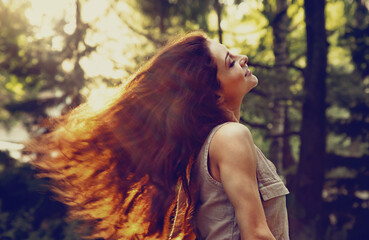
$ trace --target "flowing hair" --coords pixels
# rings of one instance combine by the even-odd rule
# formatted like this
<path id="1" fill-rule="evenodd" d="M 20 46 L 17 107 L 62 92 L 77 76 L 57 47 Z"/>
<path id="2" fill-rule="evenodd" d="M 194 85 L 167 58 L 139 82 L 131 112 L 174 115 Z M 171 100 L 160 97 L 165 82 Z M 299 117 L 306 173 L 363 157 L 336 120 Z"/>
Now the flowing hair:
<path id="1" fill-rule="evenodd" d="M 220 89 L 220 84 L 217 78 L 217 67 L 211 56 L 207 44 L 207 36 L 199 31 L 184 35 L 169 43 L 134 75 L 130 79 L 128 83 L 121 86 L 116 94 L 108 95 L 103 108 L 98 110 L 88 101 L 55 121 L 49 132 L 33 140 L 27 147 L 38 155 L 33 164 L 39 169 L 39 176 L 49 178 L 57 199 L 69 206 L 69 215 L 71 219 L 79 219 L 92 228 L 87 237 L 109 239 L 164 239 L 169 237 L 175 209 L 177 220 L 182 223 L 175 235 L 179 238 L 189 238 L 192 234 L 191 221 L 197 197 L 191 189 L 196 189 L 190 177 L 193 164 L 207 136 L 213 127 L 227 121 L 226 114 L 218 105 L 216 91 Z M 178 204 L 179 195 L 182 195 L 182 203 Z"/>

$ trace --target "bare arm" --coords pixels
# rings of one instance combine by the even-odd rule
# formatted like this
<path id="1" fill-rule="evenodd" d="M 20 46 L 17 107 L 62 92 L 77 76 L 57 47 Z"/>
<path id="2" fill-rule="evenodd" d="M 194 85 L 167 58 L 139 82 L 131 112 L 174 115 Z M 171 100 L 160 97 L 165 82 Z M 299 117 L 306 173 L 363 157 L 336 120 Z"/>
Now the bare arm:
<path id="1" fill-rule="evenodd" d="M 256 176 L 256 154 L 251 134 L 249 130 L 244 126 L 238 123 L 229 123 L 221 128 L 216 132 L 210 145 L 209 153 L 210 157 L 209 163 L 210 171 L 214 178 L 222 183 L 226 193 L 235 210 L 237 222 L 241 233 L 241 239 L 275 239 L 268 227 L 265 217 L 258 188 Z"/>

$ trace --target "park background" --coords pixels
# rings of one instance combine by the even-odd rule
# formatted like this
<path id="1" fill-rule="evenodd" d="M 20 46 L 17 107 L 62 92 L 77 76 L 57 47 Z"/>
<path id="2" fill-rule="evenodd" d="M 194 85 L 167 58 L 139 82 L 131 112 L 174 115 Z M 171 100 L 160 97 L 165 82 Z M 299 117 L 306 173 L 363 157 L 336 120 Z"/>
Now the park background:
<path id="1" fill-rule="evenodd" d="M 110 88 L 123 82 L 173 36 L 193 30 L 202 30 L 234 52 L 248 55 L 250 67 L 259 80 L 259 86 L 246 97 L 242 108 L 241 121 L 250 127 L 255 142 L 275 164 L 290 191 L 287 202 L 292 240 L 319 239 L 369 239 L 369 65 L 369 0 L 228 0 L 4 0 L 0 0 L 0 239 L 46 239 L 80 239 L 75 232 L 79 221 L 66 222 L 66 207 L 52 199 L 52 195 L 44 186 L 45 180 L 34 178 L 35 171 L 29 164 L 30 157 L 22 151 L 24 141 L 45 131 L 41 124 L 45 118 L 59 116 L 90 98 L 94 99 L 97 107 L 102 102 L 98 100 L 104 94 L 109 94 Z"/>

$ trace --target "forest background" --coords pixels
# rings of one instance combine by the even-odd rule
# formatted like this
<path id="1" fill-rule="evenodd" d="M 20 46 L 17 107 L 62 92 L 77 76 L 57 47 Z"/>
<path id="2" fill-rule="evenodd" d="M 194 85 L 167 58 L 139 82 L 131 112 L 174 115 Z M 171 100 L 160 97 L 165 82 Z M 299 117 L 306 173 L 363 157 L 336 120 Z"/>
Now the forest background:
<path id="1" fill-rule="evenodd" d="M 29 164 L 29 157 L 23 151 L 23 141 L 43 133 L 42 123 L 45 118 L 59 116 L 88 99 L 98 99 L 105 94 L 109 94 L 110 88 L 123 82 L 173 36 L 193 30 L 202 30 L 234 52 L 248 55 L 250 67 L 259 79 L 259 86 L 244 100 L 241 121 L 250 127 L 256 143 L 275 164 L 290 191 L 287 199 L 291 239 L 369 239 L 369 137 L 369 0 L 228 0 L 105 0 L 0 0 L 0 239 L 80 239 L 76 233 L 77 221 L 65 222 L 66 207 L 52 199 L 52 195 L 44 186 L 45 180 L 34 178 L 35 171 Z"/>

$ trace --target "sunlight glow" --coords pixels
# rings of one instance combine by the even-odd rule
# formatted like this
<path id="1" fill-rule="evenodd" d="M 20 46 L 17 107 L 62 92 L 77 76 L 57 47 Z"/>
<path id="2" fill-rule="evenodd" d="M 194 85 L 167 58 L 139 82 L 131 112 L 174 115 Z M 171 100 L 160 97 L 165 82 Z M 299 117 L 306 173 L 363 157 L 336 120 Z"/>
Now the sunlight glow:
<path id="1" fill-rule="evenodd" d="M 118 79 L 123 81 L 129 75 L 128 68 L 131 71 L 136 67 L 133 58 L 137 55 L 137 51 L 146 51 L 150 48 L 144 50 L 136 48 L 146 39 L 138 34 L 133 32 L 121 18 L 129 19 L 131 23 L 142 21 L 138 14 L 135 14 L 135 10 L 124 1 L 115 2 L 111 1 L 90 0 L 81 2 L 81 14 L 82 22 L 89 25 L 84 41 L 88 45 L 97 49 L 91 53 L 81 58 L 80 64 L 85 72 L 85 76 L 95 81 L 102 78 Z M 67 34 L 73 34 L 76 28 L 76 5 L 75 0 L 22 0 L 29 1 L 31 6 L 27 11 L 26 15 L 31 24 L 35 26 L 36 38 L 51 38 L 51 49 L 55 51 L 61 51 L 65 42 L 64 36 L 55 31 L 54 27 L 60 20 L 64 20 L 65 24 L 61 29 Z M 234 24 L 242 19 L 246 16 L 253 15 L 262 5 L 262 1 L 258 0 L 251 0 L 234 6 L 234 0 L 223 0 L 223 3 L 227 5 L 227 17 L 221 22 L 221 26 L 232 34 L 224 34 L 224 41 L 226 45 L 231 46 L 235 45 L 235 41 L 240 42 L 245 41 L 250 45 L 254 45 L 258 44 L 260 36 L 260 26 L 264 25 L 266 20 L 258 16 L 254 19 L 249 17 L 241 24 Z M 209 16 L 209 29 L 216 32 L 217 26 L 217 16 L 213 11 Z M 73 72 L 74 64 L 73 59 L 63 61 L 62 68 L 68 73 Z M 84 45 L 79 45 L 79 51 L 83 51 Z M 245 53 L 243 49 L 240 49 L 239 53 Z M 114 7 L 109 6 L 114 2 Z M 136 27 L 140 30 L 139 23 Z"/>
<path id="2" fill-rule="evenodd" d="M 90 77 L 94 77 L 103 76 L 111 78 L 119 78 L 124 74 L 123 70 L 116 70 L 113 61 L 107 58 L 102 55 L 98 55 L 97 53 L 92 53 L 89 57 L 85 57 L 81 59 L 80 63 L 83 68 L 83 69 L 88 70 L 89 75 Z"/>
<path id="3" fill-rule="evenodd" d="M 92 22 L 97 20 L 101 15 L 101 14 L 105 12 L 108 6 L 109 1 L 94 0 L 90 0 L 83 4 L 82 12 L 81 13 L 83 21 L 88 22 Z"/>
<path id="4" fill-rule="evenodd" d="M 73 70 L 74 66 L 74 64 L 71 60 L 67 59 L 68 60 L 64 60 L 62 64 L 62 67 L 64 71 L 69 73 Z"/>
<path id="5" fill-rule="evenodd" d="M 63 29 L 65 33 L 70 35 L 71 34 L 75 31 L 76 25 L 75 21 L 71 21 L 65 25 Z"/>
<path id="6" fill-rule="evenodd" d="M 332 19 L 332 21 L 326 21 L 326 28 L 328 31 L 332 31 L 337 29 L 343 27 L 346 22 L 345 12 L 344 11 L 345 7 L 344 2 L 328 2 L 326 8 L 325 7 L 326 11 L 327 19 Z"/>
<path id="7" fill-rule="evenodd" d="M 231 5 L 227 7 L 227 17 L 221 23 L 221 27 L 228 30 L 226 31 L 234 34 L 224 34 L 224 43 L 227 45 L 232 46 L 236 45 L 234 41 L 243 42 L 247 42 L 248 45 L 252 45 L 256 46 L 259 42 L 260 36 L 264 33 L 259 29 L 262 29 L 268 22 L 263 15 L 258 13 L 262 7 L 261 1 L 249 1 L 240 3 L 239 5 Z M 216 29 L 216 21 L 217 23 L 215 12 L 210 21 L 212 28 Z M 242 18 L 246 19 L 240 23 L 239 23 Z M 241 50 L 240 54 L 241 53 L 245 50 Z"/>
<path id="8" fill-rule="evenodd" d="M 12 150 L 17 150 L 19 151 L 23 149 L 24 147 L 24 145 L 23 144 L 15 143 L 5 141 L 1 141 L 0 139 L 0 149 L 1 151 Z"/>
<path id="9" fill-rule="evenodd" d="M 83 23 L 89 24 L 91 28 L 87 30 L 85 41 L 89 46 L 99 46 L 94 53 L 88 56 L 83 57 L 80 63 L 84 70 L 87 77 L 93 78 L 98 77 L 104 77 L 118 79 L 124 78 L 127 74 L 124 69 L 125 65 L 131 66 L 131 62 L 130 58 L 134 54 L 122 54 L 128 51 L 132 45 L 140 41 L 122 22 L 114 12 L 108 12 L 109 5 L 109 1 L 89 0 L 81 4 L 81 15 Z M 74 0 L 65 0 L 61 1 L 57 0 L 22 0 L 30 3 L 30 7 L 26 11 L 26 16 L 30 22 L 34 27 L 36 39 L 47 38 L 51 37 L 51 49 L 55 51 L 62 51 L 65 40 L 63 36 L 59 35 L 54 28 L 56 23 L 64 18 L 65 24 L 62 29 L 67 34 L 71 35 L 75 31 L 76 25 L 76 8 Z M 67 72 L 71 72 L 75 66 L 72 60 L 65 60 L 62 64 L 62 68 Z M 118 2 L 117 7 L 121 10 L 130 11 L 126 3 Z M 78 50 L 82 51 L 84 46 L 80 45 Z"/>
<path id="10" fill-rule="evenodd" d="M 95 88 L 94 88 L 90 91 L 90 95 L 88 97 L 88 102 L 87 100 L 88 105 L 94 112 L 98 112 L 105 109 L 105 106 L 113 101 L 120 96 L 121 90 L 121 88 L 110 88 L 105 85 L 101 83 Z M 111 102 L 106 102 L 109 100 L 105 97 L 108 96 L 115 96 L 109 99 Z"/>
<path id="11" fill-rule="evenodd" d="M 23 157 L 25 159 L 21 159 L 22 154 L 21 152 L 25 146 L 21 143 L 29 138 L 29 134 L 27 131 L 26 127 L 21 123 L 17 123 L 13 128 L 9 129 L 4 126 L 5 125 L 0 124 L 0 151 L 8 151 L 9 155 L 13 158 L 16 159 L 20 159 L 25 162 L 29 159 L 27 159 Z"/>
<path id="12" fill-rule="evenodd" d="M 52 50 L 57 51 L 61 51 L 63 47 L 63 43 L 64 39 L 60 36 L 56 36 L 52 38 Z"/>
<path id="13" fill-rule="evenodd" d="M 29 2 L 31 6 L 30 8 L 26 10 L 26 16 L 31 24 L 35 26 L 36 30 L 36 37 L 40 39 L 40 38 L 49 37 L 55 34 L 54 25 L 53 23 L 58 19 L 60 19 L 65 16 L 66 19 L 70 19 L 74 15 L 74 11 L 65 11 L 74 8 L 74 0 L 65 0 L 61 1 L 53 0 L 33 0 Z"/>
<path id="14" fill-rule="evenodd" d="M 219 2 L 226 5 L 233 5 L 234 4 L 234 0 L 220 0 Z"/>

